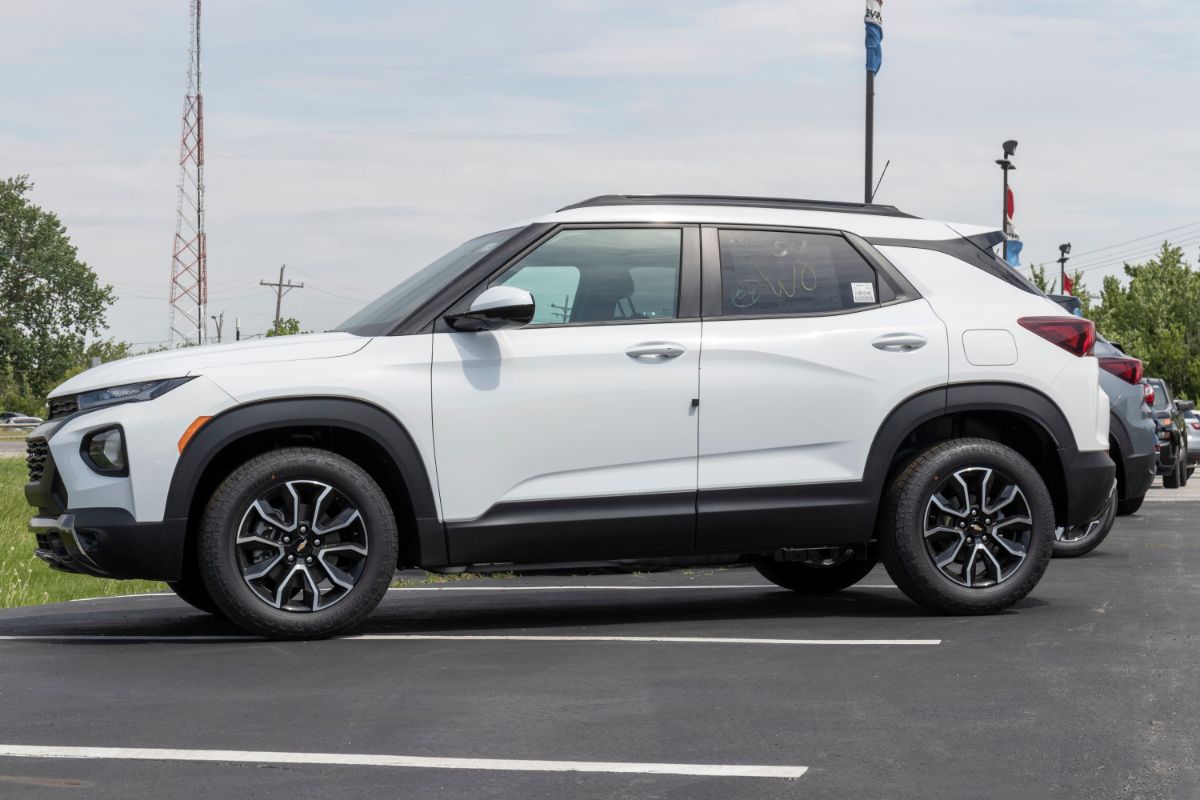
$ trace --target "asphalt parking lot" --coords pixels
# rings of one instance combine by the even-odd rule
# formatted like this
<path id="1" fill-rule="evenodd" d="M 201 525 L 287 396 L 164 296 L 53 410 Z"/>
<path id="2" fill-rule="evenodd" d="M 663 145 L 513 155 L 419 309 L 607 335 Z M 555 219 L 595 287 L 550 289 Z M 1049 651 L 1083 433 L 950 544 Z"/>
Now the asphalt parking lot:
<path id="1" fill-rule="evenodd" d="M 879 568 L 858 587 L 824 600 L 792 596 L 746 569 L 676 571 L 644 575 L 497 579 L 393 590 L 356 638 L 304 643 L 255 641 L 165 595 L 77 602 L 0 612 L 0 797 L 39 798 L 399 796 L 501 798 L 760 798 L 1091 797 L 1190 798 L 1200 796 L 1200 523 L 1199 482 L 1175 493 L 1157 488 L 1136 516 L 1120 518 L 1107 543 L 1087 558 L 1055 562 L 1035 593 L 1008 613 L 982 618 L 934 617 L 905 600 Z"/>

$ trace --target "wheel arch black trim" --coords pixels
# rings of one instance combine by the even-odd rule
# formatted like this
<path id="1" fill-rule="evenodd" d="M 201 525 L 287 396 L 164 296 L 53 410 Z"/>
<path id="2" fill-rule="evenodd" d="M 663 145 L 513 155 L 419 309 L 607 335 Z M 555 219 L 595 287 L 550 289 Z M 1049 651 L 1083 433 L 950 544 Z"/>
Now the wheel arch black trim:
<path id="1" fill-rule="evenodd" d="M 217 456 L 231 446 L 253 434 L 298 427 L 340 428 L 366 436 L 379 445 L 393 462 L 403 480 L 415 517 L 419 561 L 423 564 L 446 563 L 446 542 L 444 529 L 439 519 L 431 481 L 423 459 L 412 437 L 401 422 L 379 406 L 360 400 L 332 396 L 277 398 L 235 406 L 206 422 L 186 445 L 172 476 L 165 509 L 165 519 L 187 518 L 202 477 Z"/>
<path id="2" fill-rule="evenodd" d="M 922 425 L 934 419 L 972 411 L 1010 413 L 1028 420 L 1044 432 L 1056 450 L 1073 445 L 1073 436 L 1066 418 L 1053 401 L 1041 392 L 1022 385 L 999 382 L 979 382 L 946 385 L 917 392 L 896 406 L 877 430 L 867 458 L 864 480 L 873 491 L 881 492 L 895 457 L 905 440 Z"/>

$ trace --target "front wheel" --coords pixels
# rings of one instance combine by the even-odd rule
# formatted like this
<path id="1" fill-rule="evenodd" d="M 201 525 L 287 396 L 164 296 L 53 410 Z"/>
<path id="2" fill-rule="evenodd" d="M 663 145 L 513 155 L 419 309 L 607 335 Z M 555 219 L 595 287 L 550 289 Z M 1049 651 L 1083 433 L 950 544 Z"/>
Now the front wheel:
<path id="1" fill-rule="evenodd" d="M 873 569 L 879 558 L 873 552 L 863 557 L 854 548 L 830 548 L 801 552 L 801 560 L 756 562 L 754 566 L 763 577 L 781 587 L 806 595 L 823 595 L 835 593 L 858 583 Z"/>
<path id="2" fill-rule="evenodd" d="M 1042 578 L 1051 557 L 1054 526 L 1053 503 L 1041 478 L 1032 465 L 1013 449 L 991 440 L 967 438 L 935 444 L 910 462 L 893 480 L 886 493 L 880 515 L 879 535 L 882 561 L 898 587 L 915 602 L 937 612 L 952 614 L 986 614 L 1000 611 L 1023 599 Z"/>
<path id="3" fill-rule="evenodd" d="M 272 451 L 246 462 L 232 472 L 210 499 L 200 526 L 200 572 L 216 605 L 234 622 L 249 632 L 277 639 L 319 638 L 337 634 L 361 622 L 379 603 L 387 589 L 397 562 L 398 536 L 395 520 L 386 497 L 367 471 L 342 456 L 319 449 L 296 447 Z"/>
<path id="4" fill-rule="evenodd" d="M 178 581 L 167 583 L 168 587 L 181 599 L 197 610 L 210 614 L 220 616 L 221 612 L 198 575 L 185 575 Z"/>
<path id="5" fill-rule="evenodd" d="M 1067 528 L 1056 527 L 1053 548 L 1053 558 L 1071 558 L 1080 556 L 1092 551 L 1102 543 L 1112 529 L 1117 511 L 1116 488 L 1114 483 L 1114 487 L 1100 515 L 1096 518 L 1084 524 Z"/>

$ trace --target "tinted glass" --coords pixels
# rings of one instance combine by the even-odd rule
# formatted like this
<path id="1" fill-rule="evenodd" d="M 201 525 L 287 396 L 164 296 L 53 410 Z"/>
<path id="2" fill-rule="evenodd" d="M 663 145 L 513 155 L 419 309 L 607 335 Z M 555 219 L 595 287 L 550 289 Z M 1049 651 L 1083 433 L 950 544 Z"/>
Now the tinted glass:
<path id="1" fill-rule="evenodd" d="M 492 285 L 513 285 L 530 292 L 535 298 L 535 315 L 532 324 L 560 324 L 672 318 L 676 316 L 681 254 L 682 232 L 678 229 L 594 229 L 562 231 L 504 272 Z"/>
<path id="2" fill-rule="evenodd" d="M 837 235 L 767 231 L 721 230 L 719 234 L 722 282 L 722 306 L 724 315 L 764 315 L 817 314 L 869 307 L 878 304 L 878 286 L 874 270 L 843 238 Z"/>
<path id="3" fill-rule="evenodd" d="M 489 252 L 511 238 L 521 228 L 514 228 L 485 235 L 466 242 L 412 275 L 365 307 L 334 329 L 361 335 L 386 335 L 404 319 L 431 299 Z"/>
<path id="4" fill-rule="evenodd" d="M 1169 396 L 1168 391 L 1163 381 L 1151 379 L 1150 383 L 1155 390 L 1153 409 L 1157 411 L 1166 411 L 1169 406 Z"/>

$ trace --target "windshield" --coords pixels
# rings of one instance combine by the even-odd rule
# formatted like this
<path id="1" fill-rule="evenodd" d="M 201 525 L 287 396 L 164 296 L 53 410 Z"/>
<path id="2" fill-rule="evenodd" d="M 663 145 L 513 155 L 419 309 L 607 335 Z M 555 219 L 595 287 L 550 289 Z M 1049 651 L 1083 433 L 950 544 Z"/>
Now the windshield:
<path id="1" fill-rule="evenodd" d="M 466 242 L 412 275 L 333 329 L 365 336 L 386 335 L 404 319 L 431 299 L 489 252 L 511 238 L 520 228 L 512 228 L 484 235 Z"/>

